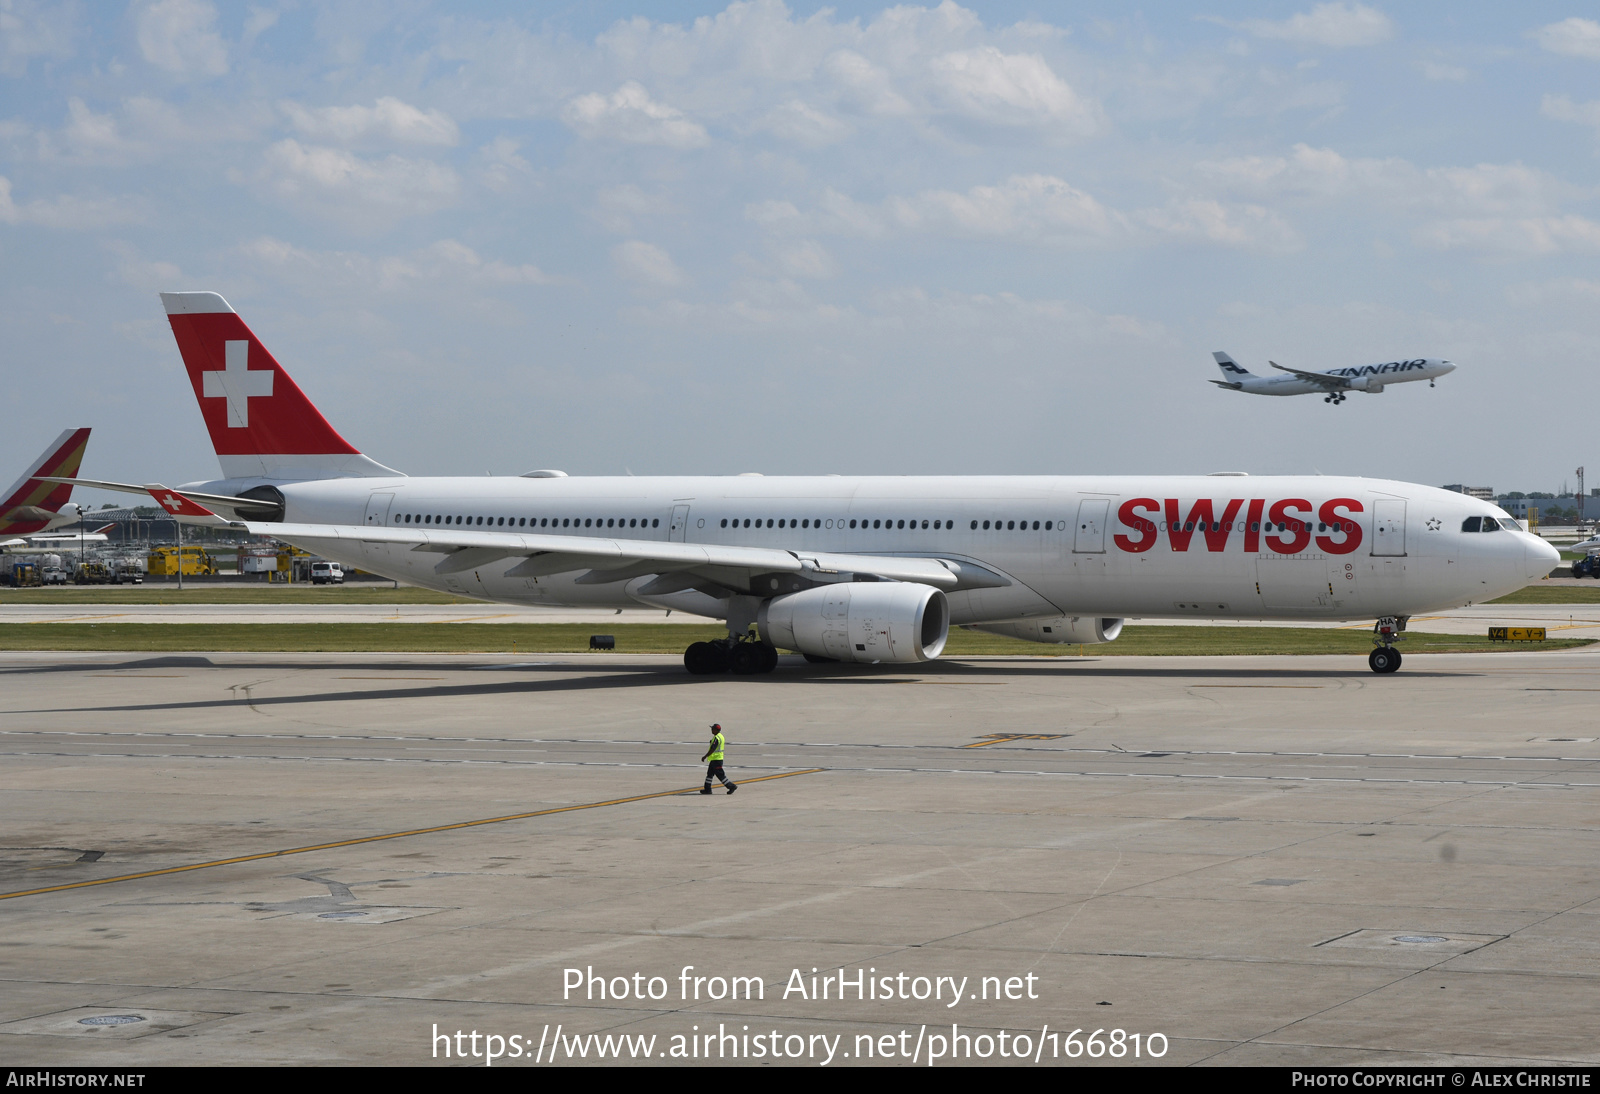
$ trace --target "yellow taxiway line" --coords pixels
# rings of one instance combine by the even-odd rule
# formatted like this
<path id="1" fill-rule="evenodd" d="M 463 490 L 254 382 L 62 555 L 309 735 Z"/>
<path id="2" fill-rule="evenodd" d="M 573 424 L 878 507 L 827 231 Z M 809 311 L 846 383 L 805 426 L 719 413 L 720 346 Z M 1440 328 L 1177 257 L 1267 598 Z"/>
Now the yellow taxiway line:
<path id="1" fill-rule="evenodd" d="M 698 793 L 699 787 L 673 789 L 628 797 L 480 819 L 246 855 L 112 877 L 70 883 L 0 894 L 1 900 L 142 879 L 316 851 L 320 851 L 388 840 L 450 831 L 562 813 L 633 803 L 662 797 Z M 740 785 L 822 772 L 821 768 L 794 771 L 740 779 Z"/>

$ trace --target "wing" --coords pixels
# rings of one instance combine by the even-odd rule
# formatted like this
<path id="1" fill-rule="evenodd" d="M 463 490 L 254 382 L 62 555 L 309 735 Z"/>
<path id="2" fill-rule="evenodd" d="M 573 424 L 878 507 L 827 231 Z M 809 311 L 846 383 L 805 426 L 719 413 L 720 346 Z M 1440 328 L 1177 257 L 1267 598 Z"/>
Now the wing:
<path id="1" fill-rule="evenodd" d="M 583 571 L 575 583 L 599 585 L 656 575 L 640 592 L 650 596 L 692 588 L 718 595 L 740 594 L 770 596 L 821 583 L 867 579 L 925 583 L 949 591 L 1012 585 L 1007 576 L 968 561 L 918 556 L 877 556 L 723 545 L 574 536 L 223 520 L 189 495 L 154 485 L 146 491 L 180 522 L 225 527 L 286 541 L 318 553 L 337 555 L 358 544 L 386 544 L 440 556 L 432 570 L 441 577 L 512 559 L 517 560 L 505 573 L 512 577 L 536 577 Z"/>
<path id="2" fill-rule="evenodd" d="M 1235 390 L 1241 390 L 1243 386 L 1241 382 L 1229 382 L 1217 380 L 1210 380 L 1209 382 L 1226 389 Z"/>
<path id="3" fill-rule="evenodd" d="M 1280 365 L 1269 360 L 1271 366 L 1282 371 L 1288 372 L 1303 380 L 1314 383 L 1331 390 L 1348 388 L 1352 386 L 1349 378 L 1321 373 L 1302 370 Z"/>
<path id="4" fill-rule="evenodd" d="M 259 515 L 278 509 L 279 503 L 275 501 L 228 495 L 217 495 L 201 493 L 187 493 L 182 496 L 215 510 L 219 509 L 243 515 Z M 150 493 L 151 486 L 67 477 L 40 476 L 41 481 L 79 485 L 112 491 L 143 495 Z"/>

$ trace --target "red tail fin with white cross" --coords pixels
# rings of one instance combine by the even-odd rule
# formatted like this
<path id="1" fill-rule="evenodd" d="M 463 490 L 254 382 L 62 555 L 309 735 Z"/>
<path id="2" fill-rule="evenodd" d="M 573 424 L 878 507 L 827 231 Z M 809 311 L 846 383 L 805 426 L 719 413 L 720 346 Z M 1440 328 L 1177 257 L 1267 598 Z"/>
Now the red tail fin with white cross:
<path id="1" fill-rule="evenodd" d="M 160 294 L 225 478 L 312 479 L 355 476 L 392 476 L 398 473 L 369 459 L 340 436 L 221 296 L 210 292 Z"/>

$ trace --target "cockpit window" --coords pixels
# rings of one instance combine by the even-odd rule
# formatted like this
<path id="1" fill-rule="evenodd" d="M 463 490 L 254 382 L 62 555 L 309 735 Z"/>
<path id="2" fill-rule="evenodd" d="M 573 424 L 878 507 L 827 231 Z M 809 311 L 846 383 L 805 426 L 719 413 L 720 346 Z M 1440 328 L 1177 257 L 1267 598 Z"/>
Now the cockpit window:
<path id="1" fill-rule="evenodd" d="M 1516 531 L 1521 531 L 1520 527 L 1513 518 L 1500 518 L 1499 523 L 1505 530 Z"/>
<path id="2" fill-rule="evenodd" d="M 1492 532 L 1500 530 L 1499 521 L 1493 517 L 1484 517 L 1482 520 L 1482 532 Z"/>
<path id="3" fill-rule="evenodd" d="M 1472 533 L 1479 532 L 1483 518 L 1476 516 L 1465 518 L 1462 525 L 1462 532 L 1467 533 Z"/>

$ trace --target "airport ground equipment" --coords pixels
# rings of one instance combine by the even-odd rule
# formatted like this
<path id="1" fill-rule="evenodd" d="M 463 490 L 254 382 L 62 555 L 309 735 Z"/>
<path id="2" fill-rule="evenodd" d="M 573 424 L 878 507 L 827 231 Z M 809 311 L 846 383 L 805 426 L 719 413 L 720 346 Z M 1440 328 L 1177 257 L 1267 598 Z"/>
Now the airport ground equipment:
<path id="1" fill-rule="evenodd" d="M 34 562 L 18 560 L 13 562 L 4 571 L 0 571 L 0 575 L 4 576 L 7 584 L 13 587 L 36 587 L 42 585 L 42 577 L 38 567 Z"/>
<path id="2" fill-rule="evenodd" d="M 211 555 L 202 548 L 194 546 L 181 547 L 160 547 L 152 549 L 148 557 L 148 573 L 152 576 L 171 576 L 179 573 L 181 552 L 181 572 L 183 576 L 210 576 L 216 573 L 215 562 Z"/>
<path id="3" fill-rule="evenodd" d="M 78 563 L 74 575 L 74 583 L 80 585 L 95 585 L 112 583 L 112 573 L 111 568 L 105 561 L 98 559 L 90 559 Z"/>

